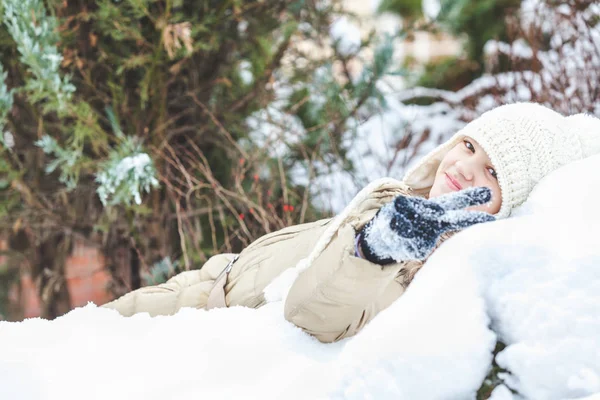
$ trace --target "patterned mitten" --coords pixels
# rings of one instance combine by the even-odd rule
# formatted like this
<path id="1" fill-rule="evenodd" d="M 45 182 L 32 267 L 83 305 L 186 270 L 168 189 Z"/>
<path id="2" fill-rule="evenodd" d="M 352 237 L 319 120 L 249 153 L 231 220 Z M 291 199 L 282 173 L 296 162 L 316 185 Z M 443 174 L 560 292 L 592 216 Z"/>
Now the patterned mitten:
<path id="1" fill-rule="evenodd" d="M 448 231 L 457 231 L 478 223 L 494 221 L 496 217 L 485 212 L 464 210 L 469 207 L 484 204 L 491 200 L 491 192 L 489 188 L 483 187 L 473 187 L 443 195 L 429 200 L 418 197 L 408 197 L 401 195 L 382 207 L 371 221 L 359 232 L 358 243 L 365 259 L 377 264 L 385 265 L 408 260 L 423 260 L 427 258 L 435 247 L 440 235 Z"/>

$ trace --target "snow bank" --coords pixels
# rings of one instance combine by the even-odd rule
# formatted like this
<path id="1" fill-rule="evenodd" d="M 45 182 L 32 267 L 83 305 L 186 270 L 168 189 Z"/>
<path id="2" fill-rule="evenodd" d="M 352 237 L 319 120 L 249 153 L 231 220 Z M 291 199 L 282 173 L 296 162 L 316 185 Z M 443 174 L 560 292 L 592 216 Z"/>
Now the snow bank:
<path id="1" fill-rule="evenodd" d="M 281 303 L 274 303 L 257 310 L 237 308 L 206 311 L 186 309 L 174 316 L 151 318 L 144 314 L 125 319 L 114 312 L 87 305 L 51 322 L 34 318 L 20 323 L 0 322 L 0 399 L 187 399 L 191 398 L 298 399 L 472 399 L 488 371 L 497 338 L 508 345 L 497 357 L 498 364 L 508 371 L 503 377 L 505 384 L 494 391 L 493 400 L 513 399 L 509 387 L 527 399 L 596 399 L 600 397 L 600 251 L 599 243 L 600 211 L 595 207 L 600 194 L 600 155 L 570 165 L 550 175 L 538 185 L 528 202 L 511 219 L 471 227 L 441 245 L 417 276 L 403 297 L 373 320 L 359 335 L 332 345 L 322 344 L 282 319 Z"/>

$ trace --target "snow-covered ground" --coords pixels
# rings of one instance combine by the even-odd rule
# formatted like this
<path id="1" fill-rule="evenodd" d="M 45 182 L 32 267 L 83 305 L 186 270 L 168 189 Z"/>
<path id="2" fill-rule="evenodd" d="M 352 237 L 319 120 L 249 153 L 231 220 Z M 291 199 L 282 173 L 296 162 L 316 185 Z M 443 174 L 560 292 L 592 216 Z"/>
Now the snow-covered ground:
<path id="1" fill-rule="evenodd" d="M 448 240 L 435 252 L 400 299 L 374 319 L 359 335 L 335 344 L 322 344 L 283 319 L 281 303 L 274 303 L 257 310 L 237 308 L 206 311 L 185 309 L 175 316 L 151 318 L 144 314 L 124 319 L 115 312 L 87 305 L 51 322 L 35 318 L 17 323 L 0 322 L 0 399 L 146 399 L 382 399 L 471 399 L 489 370 L 496 339 L 508 344 L 495 361 L 508 372 L 502 376 L 506 385 L 496 388 L 492 399 L 600 399 L 600 391 L 600 213 L 597 202 L 600 195 L 600 155 L 564 167 L 543 180 L 514 218 L 469 228 Z M 508 388 L 520 393 L 514 396 Z"/>

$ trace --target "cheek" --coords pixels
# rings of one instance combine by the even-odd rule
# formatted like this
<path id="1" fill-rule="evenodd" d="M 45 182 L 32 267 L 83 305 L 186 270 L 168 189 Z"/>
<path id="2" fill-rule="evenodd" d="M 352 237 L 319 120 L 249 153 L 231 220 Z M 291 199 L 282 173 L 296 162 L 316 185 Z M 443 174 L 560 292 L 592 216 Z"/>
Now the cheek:
<path id="1" fill-rule="evenodd" d="M 500 189 L 498 188 L 496 193 L 496 198 L 495 202 L 497 203 L 497 210 L 496 212 L 500 210 L 502 203 L 502 195 Z"/>
<path id="2" fill-rule="evenodd" d="M 445 167 L 442 161 L 435 174 L 433 183 L 430 192 L 429 197 L 436 197 L 444 193 L 444 189 Z"/>
<path id="3" fill-rule="evenodd" d="M 488 210 L 485 211 L 495 214 L 500 210 L 502 202 L 502 198 L 500 189 L 498 185 L 493 185 L 495 186 L 491 187 L 492 191 L 492 201 L 490 202 L 490 206 Z"/>

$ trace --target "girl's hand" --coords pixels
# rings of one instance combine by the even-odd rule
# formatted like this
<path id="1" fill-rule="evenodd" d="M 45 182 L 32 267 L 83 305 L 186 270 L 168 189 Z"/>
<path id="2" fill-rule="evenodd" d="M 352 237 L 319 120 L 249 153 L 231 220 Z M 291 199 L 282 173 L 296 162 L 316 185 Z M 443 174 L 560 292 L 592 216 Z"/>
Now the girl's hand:
<path id="1" fill-rule="evenodd" d="M 360 232 L 359 245 L 364 258 L 381 265 L 414 259 L 423 260 L 427 258 L 433 250 L 440 236 L 447 231 L 458 231 L 478 223 L 494 221 L 496 217 L 485 212 L 464 210 L 466 208 L 487 203 L 491 200 L 491 192 L 489 188 L 483 187 L 474 187 L 447 194 L 431 199 L 425 199 L 417 197 L 398 196 L 391 202 L 383 206 L 374 217 Z"/>

